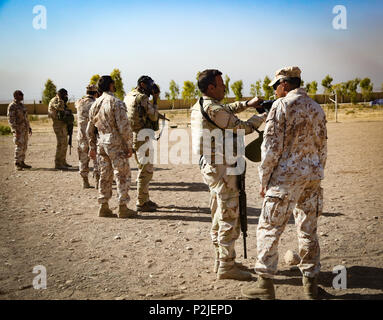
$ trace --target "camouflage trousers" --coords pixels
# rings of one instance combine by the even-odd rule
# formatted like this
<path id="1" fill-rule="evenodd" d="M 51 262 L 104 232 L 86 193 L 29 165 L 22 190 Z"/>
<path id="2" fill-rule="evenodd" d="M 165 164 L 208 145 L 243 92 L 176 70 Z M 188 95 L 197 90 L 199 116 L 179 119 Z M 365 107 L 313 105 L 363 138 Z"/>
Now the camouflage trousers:
<path id="1" fill-rule="evenodd" d="M 137 200 L 136 205 L 142 205 L 149 200 L 149 184 L 152 179 L 153 175 L 154 168 L 153 163 L 149 160 L 146 164 L 142 159 L 149 156 L 149 149 L 143 151 L 146 155 L 140 155 L 140 147 L 148 141 L 135 141 L 134 146 L 133 145 L 135 159 L 137 164 L 138 172 L 136 181 L 137 183 Z"/>
<path id="2" fill-rule="evenodd" d="M 65 165 L 66 161 L 66 156 L 68 144 L 68 136 L 67 125 L 63 122 L 58 120 L 54 120 L 53 124 L 53 128 L 55 133 L 57 142 L 55 160 L 55 164 L 59 166 Z"/>
<path id="3" fill-rule="evenodd" d="M 240 234 L 239 205 L 239 192 L 237 184 L 238 175 L 228 175 L 227 172 L 228 165 L 222 164 L 218 164 L 210 165 L 203 157 L 199 167 L 202 174 L 204 182 L 209 186 L 210 192 L 210 207 L 212 219 L 211 238 L 214 246 L 218 252 L 221 263 L 228 265 L 233 264 L 236 256 L 235 247 L 235 242 L 238 238 Z"/>
<path id="4" fill-rule="evenodd" d="M 13 136 L 13 141 L 15 145 L 15 154 L 14 152 L 15 163 L 19 163 L 24 161 L 25 159 L 28 143 L 28 129 L 23 128 L 19 130 L 16 130 L 16 132 Z"/>
<path id="5" fill-rule="evenodd" d="M 129 194 L 128 194 L 131 182 L 131 173 L 128 159 L 126 153 L 121 148 L 121 146 L 103 144 L 99 144 L 97 149 L 98 157 L 98 162 L 100 174 L 99 187 L 99 194 L 98 201 L 100 204 L 107 203 L 112 196 L 112 189 L 113 177 L 115 177 L 117 187 L 118 201 L 120 205 L 127 204 L 130 200 Z"/>
<path id="6" fill-rule="evenodd" d="M 261 214 L 259 220 L 257 231 L 257 261 L 255 267 L 255 271 L 262 276 L 272 278 L 275 274 L 277 270 L 278 260 L 278 243 L 281 235 L 292 213 L 293 213 L 297 230 L 300 262 L 298 266 L 303 275 L 309 277 L 313 277 L 319 273 L 320 269 L 320 248 L 317 233 L 317 219 L 321 215 L 323 206 L 323 190 L 320 186 L 321 181 L 317 180 L 279 184 L 272 183 L 272 179 L 264 200 Z"/>
<path id="7" fill-rule="evenodd" d="M 82 177 L 88 177 L 89 171 L 89 164 L 90 160 L 89 153 L 89 148 L 88 141 L 86 140 L 78 140 L 78 147 L 79 167 L 79 172 Z M 99 174 L 98 166 L 97 161 L 97 157 L 96 160 L 93 160 L 93 174 Z"/>

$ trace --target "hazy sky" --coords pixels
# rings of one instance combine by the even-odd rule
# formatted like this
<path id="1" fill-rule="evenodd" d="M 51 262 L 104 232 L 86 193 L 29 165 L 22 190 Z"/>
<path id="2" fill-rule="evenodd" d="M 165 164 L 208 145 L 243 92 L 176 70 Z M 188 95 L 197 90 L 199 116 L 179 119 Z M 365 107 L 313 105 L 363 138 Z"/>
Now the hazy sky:
<path id="1" fill-rule="evenodd" d="M 274 0 L 269 1 L 225 0 L 192 0 L 120 1 L 24 0 L 0 1 L 0 76 L 0 100 L 10 100 L 14 89 L 24 90 L 26 100 L 40 99 L 45 81 L 50 77 L 58 88 L 65 87 L 72 98 L 82 96 L 92 74 L 109 74 L 113 68 L 120 68 L 126 92 L 136 85 L 137 78 L 143 74 L 148 74 L 160 85 L 163 93 L 168 89 L 169 81 L 173 79 L 182 87 L 184 80 L 195 80 L 196 72 L 208 68 L 216 68 L 229 75 L 231 81 L 244 80 L 245 96 L 249 93 L 250 84 L 267 75 L 271 77 L 278 68 L 289 65 L 299 65 L 302 70 L 302 78 L 306 81 L 318 80 L 319 92 L 323 92 L 319 82 L 329 73 L 334 79 L 334 83 L 360 77 L 371 77 L 375 88 L 380 88 L 383 78 L 383 1 L 355 1 L 335 0 L 300 1 Z M 347 8 L 347 30 L 337 30 L 333 29 L 333 7 L 340 4 Z M 32 23 L 35 16 L 32 9 L 37 5 L 44 5 L 47 11 L 47 30 L 35 30 Z"/>

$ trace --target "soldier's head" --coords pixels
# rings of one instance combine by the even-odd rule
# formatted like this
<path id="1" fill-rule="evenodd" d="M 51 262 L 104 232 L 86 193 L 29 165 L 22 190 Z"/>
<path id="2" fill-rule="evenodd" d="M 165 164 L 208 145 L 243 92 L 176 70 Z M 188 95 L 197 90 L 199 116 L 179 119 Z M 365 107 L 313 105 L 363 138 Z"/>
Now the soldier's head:
<path id="1" fill-rule="evenodd" d="M 274 79 L 270 82 L 269 86 L 273 87 L 275 94 L 278 98 L 283 97 L 287 95 L 289 91 L 293 90 L 300 87 L 301 83 L 301 70 L 295 66 L 287 67 L 280 69 L 276 71 Z"/>
<path id="2" fill-rule="evenodd" d="M 142 92 L 149 96 L 152 94 L 153 94 L 154 85 L 155 85 L 154 81 L 151 77 L 144 75 L 140 77 L 139 78 L 137 81 L 137 89 Z"/>
<path id="3" fill-rule="evenodd" d="M 66 89 L 62 88 L 57 92 L 57 93 L 60 99 L 64 100 L 66 103 L 68 100 L 68 93 Z"/>
<path id="4" fill-rule="evenodd" d="M 115 87 L 115 83 L 111 76 L 107 75 L 103 75 L 98 81 L 98 91 L 102 92 L 100 93 L 111 91 L 109 92 L 114 92 L 116 91 Z"/>
<path id="5" fill-rule="evenodd" d="M 219 70 L 213 69 L 208 69 L 199 73 L 198 80 L 198 87 L 203 94 L 216 100 L 221 101 L 224 97 L 226 88 L 222 78 L 222 74 Z"/>
<path id="6" fill-rule="evenodd" d="M 23 92 L 21 90 L 17 90 L 15 91 L 14 91 L 13 95 L 14 99 L 18 102 L 21 102 L 24 98 Z"/>
<path id="7" fill-rule="evenodd" d="M 93 96 L 93 97 L 97 96 L 97 86 L 93 84 L 91 84 L 87 86 L 86 90 L 86 94 L 89 95 Z"/>

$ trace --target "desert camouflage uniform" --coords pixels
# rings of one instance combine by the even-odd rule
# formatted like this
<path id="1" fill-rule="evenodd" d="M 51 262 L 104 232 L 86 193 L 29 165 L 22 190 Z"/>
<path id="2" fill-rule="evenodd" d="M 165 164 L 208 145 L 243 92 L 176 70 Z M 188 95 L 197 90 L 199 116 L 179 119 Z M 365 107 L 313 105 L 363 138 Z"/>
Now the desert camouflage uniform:
<path id="1" fill-rule="evenodd" d="M 96 99 L 92 95 L 88 95 L 80 99 L 76 102 L 75 106 L 77 110 L 77 122 L 78 132 L 77 136 L 78 144 L 79 168 L 80 175 L 83 177 L 88 177 L 89 169 L 89 160 L 90 162 L 89 153 L 89 141 L 86 134 L 86 131 L 89 119 L 89 111 L 92 105 Z M 93 173 L 98 174 L 97 160 L 93 160 L 94 166 Z"/>
<path id="2" fill-rule="evenodd" d="M 126 95 L 124 101 L 127 107 L 128 116 L 133 132 L 133 150 L 138 169 L 137 180 L 137 205 L 141 206 L 149 201 L 149 184 L 153 176 L 154 167 L 151 161 L 144 163 L 143 159 L 149 157 L 149 151 L 152 147 L 151 137 L 146 137 L 144 141 L 138 141 L 137 136 L 141 129 L 145 129 L 147 120 L 156 121 L 158 120 L 158 109 L 157 105 L 152 105 L 149 101 L 149 97 L 145 94 L 136 89 L 134 89 Z M 148 148 L 145 150 L 145 154 L 140 154 L 139 150 L 145 143 Z M 141 106 L 143 110 L 141 117 L 139 114 L 138 107 Z"/>
<path id="3" fill-rule="evenodd" d="M 239 202 L 238 175 L 229 175 L 227 169 L 236 165 L 227 163 L 225 155 L 221 154 L 223 161 L 217 161 L 219 152 L 223 150 L 216 139 L 211 139 L 211 160 L 209 154 L 206 154 L 201 150 L 200 170 L 204 181 L 209 187 L 210 191 L 210 206 L 212 218 L 211 237 L 214 247 L 218 254 L 221 266 L 226 266 L 233 265 L 236 255 L 234 245 L 240 234 L 239 207 Z M 254 116 L 246 121 L 242 121 L 234 114 L 245 110 L 247 107 L 245 102 L 239 102 L 223 105 L 220 102 L 206 96 L 203 96 L 203 108 L 213 122 L 218 125 L 221 129 L 232 129 L 235 134 L 238 129 L 243 129 L 246 135 L 252 132 L 261 125 L 265 117 Z M 218 129 L 214 125 L 198 115 L 201 115 L 199 100 L 192 108 L 192 119 L 191 123 L 193 135 L 193 127 L 201 126 L 198 122 L 202 121 L 202 127 L 210 132 Z M 225 134 L 221 144 L 225 144 Z M 192 139 L 198 139 L 194 135 Z"/>
<path id="4" fill-rule="evenodd" d="M 98 203 L 102 204 L 108 202 L 112 195 L 112 190 L 113 176 L 115 177 L 117 185 L 118 200 L 120 205 L 128 204 L 130 198 L 128 193 L 130 187 L 131 175 L 127 151 L 132 147 L 132 133 L 127 116 L 125 104 L 110 92 L 104 92 L 93 104 L 89 113 L 89 123 L 87 129 L 87 135 L 89 139 L 91 150 L 97 150 L 100 174 Z M 94 127 L 97 127 L 99 136 L 97 140 Z"/>
<path id="5" fill-rule="evenodd" d="M 49 102 L 48 112 L 49 116 L 53 119 L 53 128 L 56 136 L 57 142 L 56 152 L 55 159 L 55 166 L 64 166 L 66 163 L 66 156 L 68 144 L 68 136 L 67 125 L 65 122 L 58 119 L 58 111 L 65 111 L 65 104 L 63 100 L 57 95 Z"/>
<path id="6" fill-rule="evenodd" d="M 299 267 L 303 275 L 310 277 L 316 276 L 320 270 L 320 250 L 317 235 L 317 220 L 322 211 L 323 203 L 323 191 L 319 184 L 323 178 L 327 154 L 327 134 L 325 114 L 319 104 L 311 99 L 302 87 L 289 92 L 286 97 L 278 99 L 273 105 L 267 118 L 262 147 L 262 160 L 258 170 L 262 187 L 267 189 L 257 230 L 257 242 L 258 258 L 255 268 L 256 272 L 265 278 L 272 278 L 277 271 L 278 257 L 278 242 L 292 212 L 294 216 L 298 234 L 300 262 Z"/>
<path id="7" fill-rule="evenodd" d="M 27 114 L 27 110 L 23 103 L 18 103 L 14 101 L 8 105 L 8 121 L 11 127 L 14 139 L 12 140 L 15 144 L 15 163 L 19 163 L 24 162 L 26 154 L 28 142 L 28 138 L 29 130 L 30 126 Z"/>

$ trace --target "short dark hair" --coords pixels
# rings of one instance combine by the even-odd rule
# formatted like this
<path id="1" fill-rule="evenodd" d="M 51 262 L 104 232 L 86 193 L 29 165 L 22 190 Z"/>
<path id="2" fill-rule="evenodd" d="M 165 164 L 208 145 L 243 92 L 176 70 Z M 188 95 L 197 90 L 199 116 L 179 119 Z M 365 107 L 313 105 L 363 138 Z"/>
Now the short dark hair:
<path id="1" fill-rule="evenodd" d="M 202 93 L 206 93 L 207 90 L 209 85 L 212 84 L 212 85 L 216 85 L 216 76 L 221 76 L 222 74 L 223 73 L 218 70 L 214 69 L 207 69 L 203 71 L 198 75 L 198 87 Z"/>
<path id="2" fill-rule="evenodd" d="M 106 92 L 110 90 L 110 84 L 113 83 L 114 83 L 114 81 L 111 76 L 107 75 L 103 75 L 98 81 L 98 84 L 97 84 L 99 92 Z"/>
<path id="3" fill-rule="evenodd" d="M 144 75 L 140 77 L 139 78 L 137 81 L 137 86 L 139 86 L 141 82 L 142 82 L 148 85 L 149 83 L 149 85 L 154 83 L 153 79 L 151 77 Z"/>
<path id="4" fill-rule="evenodd" d="M 96 91 L 88 90 L 87 89 L 86 94 L 90 95 L 94 95 L 98 92 Z"/>
<path id="5" fill-rule="evenodd" d="M 17 91 L 14 91 L 13 96 L 15 99 L 17 94 L 22 94 L 23 96 L 23 92 L 20 90 L 15 90 Z"/>
<path id="6" fill-rule="evenodd" d="M 301 78 L 297 77 L 287 77 L 282 80 L 287 82 L 291 85 L 291 89 L 295 89 L 300 87 L 301 85 Z"/>
<path id="7" fill-rule="evenodd" d="M 58 94 L 68 94 L 67 90 L 64 88 L 62 88 L 58 90 Z"/>

